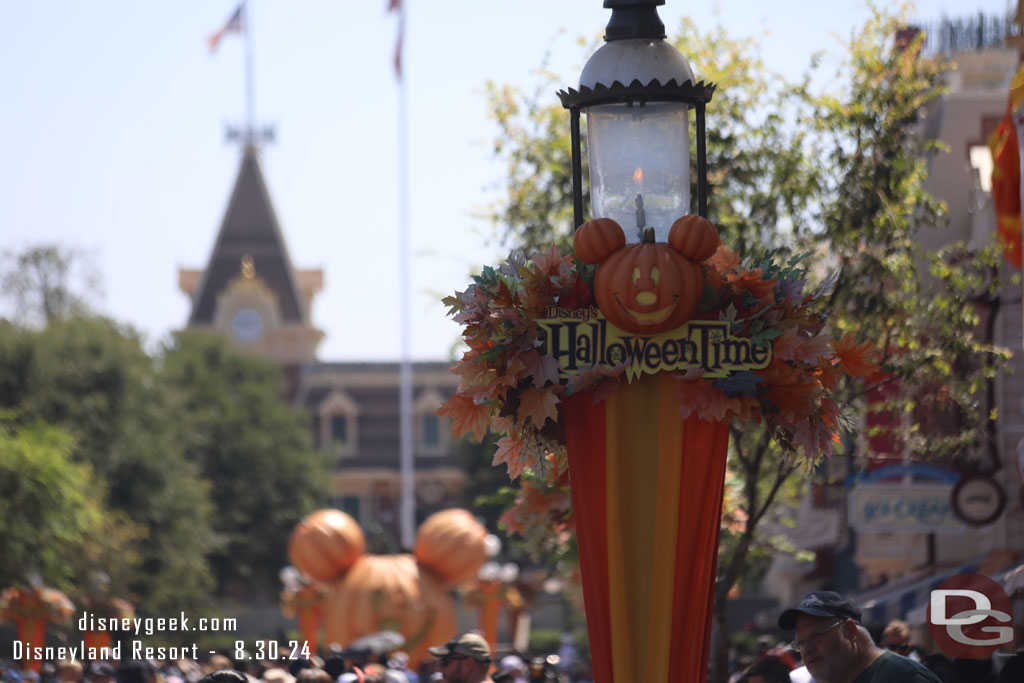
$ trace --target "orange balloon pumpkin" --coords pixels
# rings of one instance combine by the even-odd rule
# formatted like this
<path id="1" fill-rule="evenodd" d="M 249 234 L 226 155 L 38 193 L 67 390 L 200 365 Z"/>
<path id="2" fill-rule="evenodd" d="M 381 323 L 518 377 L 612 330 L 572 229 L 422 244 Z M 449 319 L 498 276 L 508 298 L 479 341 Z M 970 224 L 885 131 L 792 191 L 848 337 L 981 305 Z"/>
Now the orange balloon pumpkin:
<path id="1" fill-rule="evenodd" d="M 474 577 L 487 558 L 485 539 L 488 531 L 466 510 L 453 508 L 437 512 L 426 519 L 418 530 L 413 552 L 420 563 L 428 567 L 441 579 L 451 585 L 459 584 Z"/>
<path id="2" fill-rule="evenodd" d="M 687 322 L 694 314 L 702 296 L 704 276 L 699 264 L 680 253 L 668 244 L 655 242 L 651 240 L 617 250 L 600 263 L 595 277 L 595 298 L 600 309 L 612 324 L 624 330 L 638 334 L 652 334 L 673 329 Z"/>
<path id="3" fill-rule="evenodd" d="M 363 555 L 365 548 L 365 537 L 359 524 L 350 516 L 342 511 L 331 509 L 321 509 L 310 514 L 297 525 L 289 538 L 288 553 L 292 565 L 316 581 L 327 581 L 339 577 Z"/>
<path id="4" fill-rule="evenodd" d="M 676 220 L 670 229 L 668 243 L 680 253 L 690 259 L 700 262 L 709 258 L 714 254 L 720 243 L 720 238 L 714 226 L 709 220 L 698 215 L 686 215 Z"/>
<path id="5" fill-rule="evenodd" d="M 585 223 L 578 228 L 574 235 L 574 249 L 578 258 L 586 263 L 593 264 L 604 260 L 607 256 L 625 245 L 625 235 L 620 225 L 611 218 L 598 218 Z"/>
<path id="6" fill-rule="evenodd" d="M 420 662 L 431 658 L 426 648 L 448 641 L 456 632 L 454 606 L 448 591 L 429 571 L 422 571 L 412 555 L 365 555 L 339 580 L 333 583 L 328 599 L 325 620 L 326 642 L 346 645 L 361 636 L 384 630 L 395 630 L 407 639 L 402 649 L 410 654 L 410 664 L 415 668 Z"/>

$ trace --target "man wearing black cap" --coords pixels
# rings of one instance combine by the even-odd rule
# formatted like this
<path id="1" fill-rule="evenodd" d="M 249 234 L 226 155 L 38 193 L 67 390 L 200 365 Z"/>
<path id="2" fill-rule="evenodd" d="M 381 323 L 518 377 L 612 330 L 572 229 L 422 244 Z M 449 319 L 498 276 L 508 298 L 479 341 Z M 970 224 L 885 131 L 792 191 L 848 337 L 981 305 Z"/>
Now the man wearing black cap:
<path id="1" fill-rule="evenodd" d="M 876 647 L 868 631 L 860 624 L 862 616 L 861 608 L 850 599 L 831 591 L 809 593 L 800 604 L 781 613 L 778 624 L 781 629 L 795 631 L 796 638 L 790 647 L 803 654 L 804 664 L 817 682 L 824 683 L 941 683 L 933 673 L 913 660 Z"/>
<path id="2" fill-rule="evenodd" d="M 479 633 L 472 631 L 453 638 L 443 645 L 428 648 L 429 653 L 439 659 L 440 671 L 443 675 L 445 683 L 494 683 L 489 674 L 491 659 L 491 652 L 488 643 Z"/>

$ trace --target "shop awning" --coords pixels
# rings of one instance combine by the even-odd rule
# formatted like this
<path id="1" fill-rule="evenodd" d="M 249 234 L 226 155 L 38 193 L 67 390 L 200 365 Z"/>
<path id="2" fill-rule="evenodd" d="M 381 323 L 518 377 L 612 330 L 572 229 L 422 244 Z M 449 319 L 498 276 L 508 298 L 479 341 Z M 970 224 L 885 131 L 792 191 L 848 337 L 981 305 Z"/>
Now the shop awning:
<path id="1" fill-rule="evenodd" d="M 903 619 L 915 626 L 910 617 L 912 612 L 920 605 L 927 605 L 930 593 L 948 578 L 956 574 L 976 571 L 981 561 L 973 561 L 963 565 L 942 569 L 919 572 L 874 589 L 866 591 L 852 597 L 863 609 L 863 623 L 868 626 L 883 626 L 893 619 Z M 922 615 L 921 623 L 925 622 Z"/>

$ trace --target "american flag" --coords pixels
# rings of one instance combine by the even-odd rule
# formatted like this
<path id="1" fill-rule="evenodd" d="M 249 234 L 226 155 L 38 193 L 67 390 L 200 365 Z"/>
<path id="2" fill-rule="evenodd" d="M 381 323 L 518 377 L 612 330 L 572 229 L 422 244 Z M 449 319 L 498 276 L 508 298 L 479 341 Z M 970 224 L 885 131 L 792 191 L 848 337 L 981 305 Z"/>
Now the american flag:
<path id="1" fill-rule="evenodd" d="M 243 14 L 245 3 L 243 0 L 237 7 L 233 13 L 223 26 L 207 38 L 207 43 L 211 53 L 216 50 L 222 38 L 229 33 L 242 33 L 244 29 L 243 18 Z"/>

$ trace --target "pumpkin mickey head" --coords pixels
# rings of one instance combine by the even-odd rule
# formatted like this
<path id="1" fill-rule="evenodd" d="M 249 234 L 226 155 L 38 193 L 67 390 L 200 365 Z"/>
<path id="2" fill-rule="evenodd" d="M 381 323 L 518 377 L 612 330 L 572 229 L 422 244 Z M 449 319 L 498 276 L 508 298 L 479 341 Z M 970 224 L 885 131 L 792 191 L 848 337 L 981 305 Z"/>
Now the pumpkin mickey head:
<path id="1" fill-rule="evenodd" d="M 487 530 L 466 510 L 448 509 L 433 514 L 420 525 L 412 554 L 380 555 L 366 553 L 363 532 L 354 518 L 339 510 L 325 509 L 312 513 L 295 527 L 289 540 L 288 553 L 293 566 L 326 585 L 324 632 L 328 643 L 348 644 L 358 637 L 382 630 L 395 630 L 403 635 L 412 666 L 431 658 L 426 647 L 449 639 L 456 631 L 455 609 L 448 588 L 475 576 L 479 568 L 487 560 L 486 543 Z"/>
<path id="2" fill-rule="evenodd" d="M 612 324 L 624 330 L 639 334 L 653 334 L 673 329 L 687 322 L 695 313 L 703 292 L 704 276 L 699 263 L 712 255 L 718 247 L 720 239 L 713 225 L 704 217 L 689 215 L 676 220 L 671 227 L 667 244 L 655 242 L 653 228 L 646 228 L 642 243 L 627 246 L 621 226 L 611 219 L 601 218 L 587 222 L 578 229 L 574 237 L 574 246 L 578 257 L 586 263 L 599 264 L 595 281 L 595 298 L 600 309 Z"/>

